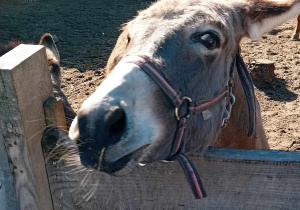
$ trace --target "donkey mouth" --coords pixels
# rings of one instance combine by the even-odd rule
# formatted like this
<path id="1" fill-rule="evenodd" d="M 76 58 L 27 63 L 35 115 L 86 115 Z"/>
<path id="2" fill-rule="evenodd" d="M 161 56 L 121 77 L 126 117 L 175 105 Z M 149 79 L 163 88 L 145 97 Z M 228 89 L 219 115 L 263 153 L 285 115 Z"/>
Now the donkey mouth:
<path id="1" fill-rule="evenodd" d="M 99 163 L 100 167 L 100 171 L 115 176 L 121 176 L 125 175 L 130 172 L 133 168 L 137 166 L 141 166 L 140 162 L 144 152 L 149 146 L 150 145 L 145 145 L 128 154 L 120 158 L 113 162 L 108 162 L 106 158 L 105 157 L 106 149 L 104 152 L 102 160 L 101 157 Z"/>
<path id="2" fill-rule="evenodd" d="M 93 145 L 89 144 L 89 145 L 82 144 L 78 146 L 80 157 L 80 161 L 84 167 L 92 169 L 106 173 L 110 175 L 117 176 L 121 176 L 126 174 L 130 172 L 134 167 L 138 165 L 140 157 L 142 156 L 143 152 L 149 145 L 145 145 L 141 147 L 137 148 L 129 153 L 123 154 L 123 155 L 117 151 L 114 151 L 115 155 L 113 159 L 107 158 L 111 156 L 106 154 L 112 152 L 110 146 L 106 147 L 97 147 L 94 143 Z"/>
<path id="3" fill-rule="evenodd" d="M 117 176 L 120 175 L 120 171 L 123 171 L 122 174 L 126 171 L 128 171 L 135 166 L 132 163 L 134 159 L 135 153 L 136 152 L 133 152 L 123 157 L 112 163 L 108 162 L 104 159 L 100 162 L 102 163 L 99 162 L 100 166 L 100 171 L 108 174 Z M 125 170 L 122 170 L 123 169 Z"/>

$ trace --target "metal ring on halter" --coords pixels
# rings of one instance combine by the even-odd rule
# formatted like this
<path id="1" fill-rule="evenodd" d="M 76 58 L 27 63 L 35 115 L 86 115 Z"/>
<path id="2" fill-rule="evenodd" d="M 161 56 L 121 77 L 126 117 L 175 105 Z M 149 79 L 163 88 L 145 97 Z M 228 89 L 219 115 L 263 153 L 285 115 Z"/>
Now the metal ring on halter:
<path id="1" fill-rule="evenodd" d="M 231 105 L 235 105 L 234 104 L 236 100 L 235 96 L 232 92 L 228 95 L 230 95 L 231 101 Z"/>
<path id="2" fill-rule="evenodd" d="M 179 112 L 178 108 L 176 106 L 175 111 L 175 115 L 178 121 L 180 121 L 181 118 L 186 117 L 184 118 L 189 118 L 190 115 L 189 114 L 190 112 L 188 107 L 187 112 L 187 114 L 185 116 L 181 117 L 180 117 L 178 112 Z M 192 99 L 188 97 L 183 97 L 183 99 L 182 97 L 183 101 L 186 100 L 190 103 L 188 104 L 192 103 Z M 182 101 L 182 103 L 181 106 L 183 103 Z"/>

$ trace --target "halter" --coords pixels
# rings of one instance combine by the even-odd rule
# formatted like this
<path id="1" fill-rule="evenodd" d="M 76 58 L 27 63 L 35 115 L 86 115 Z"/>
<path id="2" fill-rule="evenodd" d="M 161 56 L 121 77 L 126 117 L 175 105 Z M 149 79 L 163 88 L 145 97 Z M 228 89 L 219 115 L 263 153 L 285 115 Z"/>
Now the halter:
<path id="1" fill-rule="evenodd" d="M 222 119 L 222 129 L 226 126 L 227 121 L 230 117 L 232 107 L 235 102 L 235 97 L 232 92 L 233 86 L 233 78 L 234 66 L 236 66 L 246 97 L 248 105 L 250 126 L 249 127 L 248 136 L 252 136 L 254 128 L 255 114 L 254 88 L 247 69 L 247 68 L 238 52 L 231 65 L 229 75 L 230 76 L 228 84 L 223 92 L 213 99 L 207 102 L 203 103 L 203 101 L 197 102 L 193 102 L 190 97 L 182 96 L 181 92 L 170 85 L 160 70 L 155 68 L 150 59 L 146 57 L 134 56 L 126 57 L 126 62 L 135 64 L 147 73 L 157 84 L 174 105 L 175 109 L 175 116 L 177 120 L 177 129 L 174 136 L 170 153 L 166 161 L 170 161 L 177 160 L 180 164 L 184 172 L 196 199 L 200 199 L 206 197 L 207 195 L 203 186 L 199 175 L 191 161 L 186 155 L 182 154 L 180 150 L 183 143 L 182 140 L 186 127 L 188 119 L 192 116 L 202 113 L 204 120 L 207 114 L 209 115 L 209 109 L 224 100 L 227 100 L 226 106 L 227 114 Z"/>

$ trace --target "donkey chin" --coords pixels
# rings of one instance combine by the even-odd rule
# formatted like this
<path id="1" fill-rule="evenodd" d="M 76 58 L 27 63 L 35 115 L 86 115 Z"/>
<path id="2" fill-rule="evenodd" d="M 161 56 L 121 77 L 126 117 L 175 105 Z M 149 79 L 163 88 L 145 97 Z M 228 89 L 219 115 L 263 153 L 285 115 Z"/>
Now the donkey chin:
<path id="1" fill-rule="evenodd" d="M 76 141 L 81 162 L 86 167 L 105 172 L 112 175 L 119 176 L 131 171 L 133 167 L 141 163 L 151 162 L 167 158 L 168 152 L 157 152 L 161 146 L 155 145 L 155 141 L 161 143 L 161 139 L 172 144 L 169 133 L 176 129 L 176 120 L 167 118 L 163 121 L 159 115 L 167 115 L 172 116 L 169 109 L 163 110 L 161 103 L 165 103 L 167 99 L 163 96 L 158 87 L 136 64 L 122 63 L 116 66 L 114 70 L 108 77 L 99 87 L 96 92 L 87 99 L 83 104 L 72 124 L 70 128 L 69 135 L 71 139 Z M 168 124 L 174 120 L 173 126 L 165 128 L 164 124 Z M 155 156 L 149 154 L 154 152 L 160 154 Z M 165 143 L 164 147 L 169 147 L 168 143 Z"/>

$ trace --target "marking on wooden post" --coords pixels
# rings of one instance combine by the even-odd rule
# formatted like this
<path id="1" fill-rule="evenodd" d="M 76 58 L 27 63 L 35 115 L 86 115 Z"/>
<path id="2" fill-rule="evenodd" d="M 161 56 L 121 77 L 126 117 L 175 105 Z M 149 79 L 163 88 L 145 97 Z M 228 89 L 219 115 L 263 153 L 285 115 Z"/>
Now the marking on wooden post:
<path id="1" fill-rule="evenodd" d="M 34 209 L 52 210 L 53 208 L 41 145 L 43 134 L 46 127 L 43 106 L 44 101 L 48 98 L 54 96 L 53 92 L 51 79 L 47 60 L 44 47 L 39 45 L 20 45 L 1 57 L 0 62 L 0 133 L 2 133 L 12 172 L 17 196 L 21 210 L 25 209 L 36 210 Z"/>

